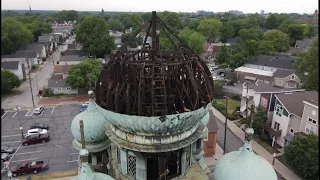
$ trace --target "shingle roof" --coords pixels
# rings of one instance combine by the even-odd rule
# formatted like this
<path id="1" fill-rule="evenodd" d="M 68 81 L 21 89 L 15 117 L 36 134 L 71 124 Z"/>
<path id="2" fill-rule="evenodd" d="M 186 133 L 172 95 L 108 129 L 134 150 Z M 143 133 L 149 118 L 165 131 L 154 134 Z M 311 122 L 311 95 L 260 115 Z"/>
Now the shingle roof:
<path id="1" fill-rule="evenodd" d="M 28 50 L 32 50 L 36 52 L 41 53 L 44 47 L 44 44 L 28 44 L 25 49 Z"/>
<path id="2" fill-rule="evenodd" d="M 53 74 L 49 80 L 48 81 L 48 87 L 69 87 L 69 86 L 65 81 L 63 78 L 63 75 L 61 74 Z"/>
<path id="3" fill-rule="evenodd" d="M 15 52 L 15 56 L 17 57 L 21 57 L 36 58 L 37 56 L 37 52 L 36 52 L 32 50 L 19 50 Z"/>
<path id="4" fill-rule="evenodd" d="M 257 82 L 255 83 L 248 83 L 249 84 L 248 88 L 251 89 L 252 89 L 256 92 L 262 93 L 265 92 L 289 92 L 300 91 L 304 91 L 303 89 L 287 88 L 279 88 L 266 83 L 261 80 L 257 80 Z M 245 87 L 247 83 L 245 82 L 244 85 Z"/>
<path id="5" fill-rule="evenodd" d="M 54 72 L 57 73 L 68 73 L 68 72 L 71 67 L 71 65 L 62 65 L 58 64 L 54 66 Z"/>
<path id="6" fill-rule="evenodd" d="M 284 107 L 291 113 L 296 115 L 300 117 L 302 117 L 303 112 L 304 108 L 304 105 L 303 100 L 312 101 L 317 104 L 318 104 L 318 92 L 314 91 L 306 91 L 304 92 L 294 92 L 290 94 L 277 94 L 276 96 Z"/>
<path id="7" fill-rule="evenodd" d="M 65 50 L 67 51 L 63 51 L 63 56 L 66 55 L 75 55 L 81 56 L 85 56 L 89 55 L 81 50 Z"/>
<path id="8" fill-rule="evenodd" d="M 81 61 L 86 59 L 89 57 L 85 56 L 71 55 L 65 55 L 60 57 L 60 61 Z"/>
<path id="9" fill-rule="evenodd" d="M 52 36 L 50 35 L 45 35 L 43 36 L 39 36 L 38 39 L 39 42 L 50 42 L 52 39 L 51 40 Z"/>
<path id="10" fill-rule="evenodd" d="M 298 46 L 300 50 L 301 49 L 304 49 L 310 47 L 314 39 L 317 39 L 317 37 L 311 37 L 313 38 L 309 38 L 301 40 L 297 40 L 296 42 L 296 46 Z"/>
<path id="11" fill-rule="evenodd" d="M 290 69 L 291 70 L 285 69 L 276 69 L 278 70 L 274 73 L 274 77 L 276 77 L 283 78 L 288 76 L 296 72 L 294 71 L 296 70 L 292 70 Z"/>
<path id="12" fill-rule="evenodd" d="M 11 70 L 15 70 L 19 68 L 19 61 L 10 61 L 6 62 L 1 62 L 1 68 L 4 69 Z"/>
<path id="13" fill-rule="evenodd" d="M 296 60 L 296 58 L 284 55 L 272 56 L 262 55 L 258 55 L 258 56 L 253 58 L 249 60 L 247 64 L 252 64 L 266 66 L 278 68 L 289 69 L 294 69 L 293 64 L 294 60 Z"/>

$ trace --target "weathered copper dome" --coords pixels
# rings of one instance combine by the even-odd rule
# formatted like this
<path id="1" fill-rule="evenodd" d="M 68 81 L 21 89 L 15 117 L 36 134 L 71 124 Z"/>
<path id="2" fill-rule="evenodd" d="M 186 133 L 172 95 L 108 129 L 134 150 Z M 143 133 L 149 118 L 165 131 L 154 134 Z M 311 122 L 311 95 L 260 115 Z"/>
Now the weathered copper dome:
<path id="1" fill-rule="evenodd" d="M 181 113 L 195 110 L 205 106 L 212 101 L 213 93 L 213 81 L 209 70 L 204 61 L 198 56 L 157 16 L 155 12 L 152 12 L 152 17 L 150 21 L 145 23 L 141 29 L 146 31 L 146 35 L 142 47 L 134 51 L 128 47 L 128 41 L 112 56 L 110 61 L 105 65 L 96 84 L 96 103 L 101 107 L 108 110 L 123 114 L 142 116 L 158 116 Z M 159 37 L 156 32 L 163 31 L 176 49 L 173 51 L 159 51 Z M 147 43 L 147 38 L 151 34 L 152 40 L 151 45 Z M 134 38 L 139 33 L 131 33 Z M 144 28 L 149 24 L 149 28 L 145 30 Z"/>

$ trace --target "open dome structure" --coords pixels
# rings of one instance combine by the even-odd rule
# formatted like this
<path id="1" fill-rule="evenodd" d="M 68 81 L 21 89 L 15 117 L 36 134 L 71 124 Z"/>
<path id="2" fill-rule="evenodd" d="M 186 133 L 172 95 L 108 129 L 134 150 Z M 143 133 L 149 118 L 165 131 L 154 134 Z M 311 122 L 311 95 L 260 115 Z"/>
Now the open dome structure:
<path id="1" fill-rule="evenodd" d="M 183 113 L 206 107 L 211 101 L 213 96 L 213 82 L 210 71 L 204 61 L 191 50 L 154 12 L 152 12 L 152 17 L 150 21 L 145 23 L 141 28 L 146 34 L 143 45 L 133 51 L 128 46 L 128 41 L 112 56 L 110 61 L 105 65 L 96 84 L 96 103 L 102 108 L 116 113 L 139 116 L 159 116 Z M 159 32 L 162 31 L 169 39 L 175 50 L 169 51 L 160 51 L 159 42 Z M 151 44 L 146 43 L 147 37 L 151 35 L 152 39 Z M 138 32 L 132 33 L 132 37 L 136 37 Z"/>

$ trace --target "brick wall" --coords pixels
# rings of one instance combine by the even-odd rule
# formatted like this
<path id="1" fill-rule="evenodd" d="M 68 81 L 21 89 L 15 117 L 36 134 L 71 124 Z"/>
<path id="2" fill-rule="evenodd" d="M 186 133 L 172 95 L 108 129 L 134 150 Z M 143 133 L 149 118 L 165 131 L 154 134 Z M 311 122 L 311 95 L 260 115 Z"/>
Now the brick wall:
<path id="1" fill-rule="evenodd" d="M 215 155 L 216 145 L 216 132 L 209 132 L 208 135 L 208 140 L 206 141 L 204 141 L 204 157 L 211 157 Z"/>

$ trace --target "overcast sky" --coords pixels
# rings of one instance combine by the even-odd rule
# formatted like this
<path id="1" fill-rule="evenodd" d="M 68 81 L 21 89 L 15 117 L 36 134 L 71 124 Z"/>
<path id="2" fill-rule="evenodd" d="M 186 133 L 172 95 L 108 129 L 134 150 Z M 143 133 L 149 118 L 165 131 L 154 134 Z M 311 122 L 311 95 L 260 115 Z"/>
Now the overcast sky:
<path id="1" fill-rule="evenodd" d="M 164 10 L 180 12 L 194 12 L 198 10 L 206 10 L 216 12 L 222 12 L 232 10 L 239 10 L 248 13 L 262 12 L 260 11 L 265 9 L 265 12 L 292 13 L 290 12 L 312 14 L 318 7 L 318 0 L 1 0 L 2 9 L 7 9 L 24 10 L 29 9 L 29 3 L 33 10 L 69 10 L 92 11 L 101 11 L 102 7 L 106 11 L 133 11 L 131 12 L 141 11 L 145 12 L 154 10 L 159 11 L 166 11 Z"/>

